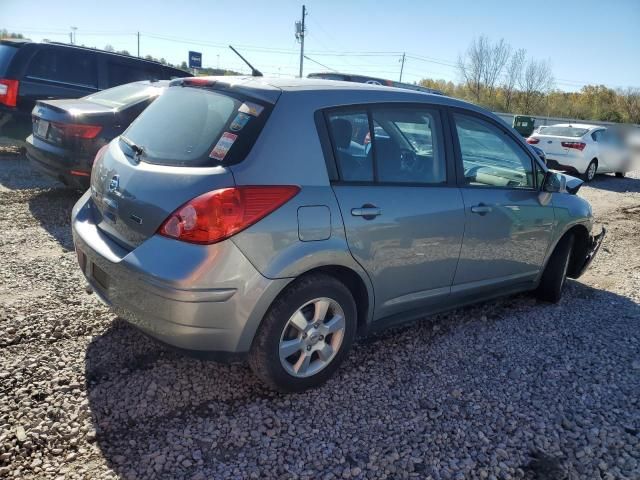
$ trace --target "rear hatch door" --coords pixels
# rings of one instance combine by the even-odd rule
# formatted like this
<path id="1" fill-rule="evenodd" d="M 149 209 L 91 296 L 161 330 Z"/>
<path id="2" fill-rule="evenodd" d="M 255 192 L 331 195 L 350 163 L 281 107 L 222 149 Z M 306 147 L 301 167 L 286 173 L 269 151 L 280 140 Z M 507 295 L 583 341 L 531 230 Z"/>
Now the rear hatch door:
<path id="1" fill-rule="evenodd" d="M 126 249 L 133 249 L 155 233 L 170 214 L 190 200 L 206 192 L 234 186 L 235 182 L 228 165 L 242 160 L 250 149 L 262 128 L 272 106 L 263 99 L 258 100 L 232 90 L 220 91 L 206 84 L 190 86 L 181 84 L 171 87 L 142 113 L 121 136 L 113 140 L 105 151 L 98 153 L 92 173 L 91 189 L 94 206 L 94 219 L 101 230 Z"/>

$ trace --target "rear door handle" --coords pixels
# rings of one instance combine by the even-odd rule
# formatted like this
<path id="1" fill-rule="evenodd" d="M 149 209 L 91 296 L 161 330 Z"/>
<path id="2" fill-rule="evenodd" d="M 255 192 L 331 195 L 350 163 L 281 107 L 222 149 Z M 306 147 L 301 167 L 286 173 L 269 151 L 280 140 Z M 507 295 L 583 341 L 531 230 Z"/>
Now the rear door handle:
<path id="1" fill-rule="evenodd" d="M 492 207 L 481 203 L 482 204 L 476 205 L 471 207 L 471 212 L 474 213 L 481 215 L 484 215 L 492 211 Z"/>
<path id="2" fill-rule="evenodd" d="M 380 208 L 370 204 L 366 204 L 359 208 L 352 208 L 351 211 L 352 216 L 358 216 L 362 217 L 367 220 L 371 220 L 378 216 L 382 214 Z"/>

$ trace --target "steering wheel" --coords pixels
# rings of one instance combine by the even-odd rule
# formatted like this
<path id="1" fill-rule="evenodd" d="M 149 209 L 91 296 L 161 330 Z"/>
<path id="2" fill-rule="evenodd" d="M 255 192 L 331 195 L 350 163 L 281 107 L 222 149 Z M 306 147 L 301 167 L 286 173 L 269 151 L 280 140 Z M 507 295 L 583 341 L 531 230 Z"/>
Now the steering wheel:
<path id="1" fill-rule="evenodd" d="M 418 158 L 414 151 L 409 149 L 400 149 L 400 168 L 402 172 L 409 173 L 419 173 L 424 168 L 424 164 L 418 161 Z"/>

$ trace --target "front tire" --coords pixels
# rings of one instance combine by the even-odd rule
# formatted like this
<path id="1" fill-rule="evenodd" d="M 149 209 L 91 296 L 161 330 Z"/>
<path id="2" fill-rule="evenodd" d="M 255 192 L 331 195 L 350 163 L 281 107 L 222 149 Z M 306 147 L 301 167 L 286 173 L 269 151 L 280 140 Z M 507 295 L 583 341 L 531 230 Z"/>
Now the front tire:
<path id="1" fill-rule="evenodd" d="M 566 281 L 567 272 L 570 260 L 574 242 L 574 236 L 570 234 L 562 238 L 557 245 L 548 262 L 542 275 L 540 283 L 536 291 L 536 295 L 540 300 L 556 303 L 561 299 L 562 291 Z"/>
<path id="2" fill-rule="evenodd" d="M 625 172 L 616 172 L 615 175 L 618 178 L 624 178 L 625 176 Z"/>
<path id="3" fill-rule="evenodd" d="M 270 387 L 281 392 L 297 392 L 321 385 L 332 376 L 347 355 L 355 337 L 357 322 L 356 304 L 348 288 L 338 280 L 328 275 L 318 273 L 304 276 L 293 282 L 272 305 L 263 319 L 254 339 L 249 354 L 249 364 L 255 375 Z"/>
<path id="4" fill-rule="evenodd" d="M 597 160 L 593 159 L 589 164 L 583 176 L 583 180 L 586 182 L 591 182 L 595 178 L 597 171 L 597 169 L 598 165 Z"/>

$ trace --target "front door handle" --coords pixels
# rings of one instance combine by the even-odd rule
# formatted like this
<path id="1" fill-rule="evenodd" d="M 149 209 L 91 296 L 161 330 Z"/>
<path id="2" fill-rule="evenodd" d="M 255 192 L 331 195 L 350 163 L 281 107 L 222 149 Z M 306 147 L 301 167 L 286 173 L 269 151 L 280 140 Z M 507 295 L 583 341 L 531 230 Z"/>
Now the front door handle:
<path id="1" fill-rule="evenodd" d="M 471 212 L 474 213 L 481 215 L 484 215 L 492 211 L 492 207 L 481 203 L 477 205 L 471 207 Z"/>
<path id="2" fill-rule="evenodd" d="M 370 204 L 366 204 L 359 208 L 352 208 L 351 211 L 352 216 L 358 216 L 362 217 L 366 220 L 371 220 L 378 216 L 382 213 L 380 209 L 374 205 Z"/>

